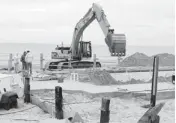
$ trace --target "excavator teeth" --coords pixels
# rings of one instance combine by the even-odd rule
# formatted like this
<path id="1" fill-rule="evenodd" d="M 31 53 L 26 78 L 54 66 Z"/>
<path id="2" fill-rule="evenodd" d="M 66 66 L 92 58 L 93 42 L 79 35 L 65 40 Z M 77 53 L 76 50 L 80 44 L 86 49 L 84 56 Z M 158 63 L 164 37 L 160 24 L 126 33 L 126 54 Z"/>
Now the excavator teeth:
<path id="1" fill-rule="evenodd" d="M 112 56 L 125 56 L 125 52 L 118 52 L 120 53 L 116 52 L 112 52 L 111 55 Z"/>

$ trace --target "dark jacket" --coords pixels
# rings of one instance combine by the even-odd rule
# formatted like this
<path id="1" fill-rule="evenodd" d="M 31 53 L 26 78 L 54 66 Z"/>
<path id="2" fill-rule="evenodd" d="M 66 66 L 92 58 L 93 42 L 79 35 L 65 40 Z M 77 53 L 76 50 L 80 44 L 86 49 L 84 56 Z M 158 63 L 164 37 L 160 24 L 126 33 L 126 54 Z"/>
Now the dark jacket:
<path id="1" fill-rule="evenodd" d="M 22 55 L 20 61 L 24 63 L 25 61 L 25 59 L 26 53 L 22 53 L 24 54 Z"/>

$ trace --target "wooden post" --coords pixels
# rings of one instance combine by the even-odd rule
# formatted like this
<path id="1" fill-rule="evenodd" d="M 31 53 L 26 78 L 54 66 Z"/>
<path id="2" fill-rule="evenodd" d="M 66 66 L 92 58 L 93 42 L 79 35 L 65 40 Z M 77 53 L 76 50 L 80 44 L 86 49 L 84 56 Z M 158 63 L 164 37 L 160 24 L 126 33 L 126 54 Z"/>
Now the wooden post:
<path id="1" fill-rule="evenodd" d="M 159 57 L 157 56 L 154 57 L 153 69 L 152 84 L 151 95 L 151 99 L 150 103 L 152 107 L 154 107 L 156 103 L 157 88 L 157 84 L 158 74 L 159 60 Z"/>
<path id="2" fill-rule="evenodd" d="M 94 54 L 93 57 L 94 65 L 93 63 L 93 68 L 96 68 L 96 54 Z"/>
<path id="3" fill-rule="evenodd" d="M 40 70 L 43 70 L 43 63 L 44 59 L 43 58 L 43 53 L 40 53 Z"/>
<path id="4" fill-rule="evenodd" d="M 71 60 L 69 60 L 69 68 L 71 69 L 72 68 L 71 64 Z"/>
<path id="5" fill-rule="evenodd" d="M 102 98 L 101 111 L 100 119 L 100 123 L 109 123 L 109 119 L 110 119 L 109 115 L 110 113 L 109 109 L 110 99 L 104 98 Z"/>
<path id="6" fill-rule="evenodd" d="M 23 63 L 25 64 L 22 64 L 26 66 L 22 68 L 24 68 L 23 70 L 23 74 L 24 80 L 23 78 L 24 82 L 24 94 L 25 98 L 24 96 L 24 102 L 29 103 L 30 101 L 30 68 L 29 63 Z"/>
<path id="7" fill-rule="evenodd" d="M 62 105 L 63 101 L 62 92 L 62 88 L 58 86 L 56 86 L 55 89 L 55 108 L 56 112 L 55 117 L 58 119 L 63 119 L 63 111 L 62 107 L 63 103 Z"/>
<path id="8" fill-rule="evenodd" d="M 12 54 L 10 52 L 9 56 L 8 65 L 8 71 L 10 74 L 12 67 L 12 63 L 13 59 L 12 58 Z"/>
<path id="9" fill-rule="evenodd" d="M 175 75 L 172 75 L 172 83 L 175 84 Z"/>
<path id="10" fill-rule="evenodd" d="M 24 99 L 25 104 L 26 103 L 30 103 L 30 78 L 29 77 L 25 77 L 24 80 L 25 81 L 24 84 L 24 97 L 25 95 Z"/>
<path id="11" fill-rule="evenodd" d="M 68 60 L 68 66 L 70 70 L 72 68 L 71 61 L 71 55 L 69 55 Z"/>
<path id="12" fill-rule="evenodd" d="M 30 98 L 30 77 L 32 73 L 32 61 L 31 63 L 25 62 L 23 62 L 23 76 L 24 80 L 23 78 L 24 82 L 24 94 L 25 98 L 24 96 L 24 102 L 29 103 L 31 101 Z"/>

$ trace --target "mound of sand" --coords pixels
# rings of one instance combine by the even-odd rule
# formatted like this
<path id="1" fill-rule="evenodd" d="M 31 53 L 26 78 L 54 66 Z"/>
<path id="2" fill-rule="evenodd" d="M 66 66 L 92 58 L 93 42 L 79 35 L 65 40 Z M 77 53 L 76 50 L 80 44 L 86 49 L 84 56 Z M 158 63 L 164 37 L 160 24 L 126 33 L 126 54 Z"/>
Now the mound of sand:
<path id="1" fill-rule="evenodd" d="M 126 81 L 118 80 L 117 80 L 111 76 L 111 74 L 105 70 L 95 69 L 97 70 L 88 69 L 84 71 L 77 71 L 79 75 L 79 82 L 90 83 L 97 85 L 118 85 L 133 84 L 150 83 L 152 82 L 152 79 L 148 80 L 148 81 L 132 78 L 131 79 Z M 158 78 L 158 82 L 171 82 L 171 76 L 166 77 L 160 76 Z"/>
<path id="2" fill-rule="evenodd" d="M 97 69 L 96 70 L 88 69 L 87 70 L 80 72 L 78 72 L 80 77 L 79 76 L 79 81 L 82 82 L 93 82 L 93 84 L 98 85 L 111 85 L 119 83 L 105 70 L 101 70 Z M 85 77 L 82 77 L 83 76 Z"/>
<path id="3" fill-rule="evenodd" d="M 159 62 L 160 66 L 175 66 L 175 55 L 166 53 L 161 53 L 163 54 L 157 54 L 159 57 Z M 154 56 L 151 57 L 152 61 L 153 61 Z"/>
<path id="4" fill-rule="evenodd" d="M 124 59 L 120 64 L 120 66 L 125 67 L 140 66 L 152 66 L 153 64 L 153 59 L 155 55 L 150 57 L 146 55 L 143 53 L 136 52 L 136 53 Z M 173 54 L 164 53 L 160 54 L 155 54 L 159 56 L 159 65 L 162 66 L 175 66 L 175 56 Z"/>
<path id="5" fill-rule="evenodd" d="M 117 83 L 117 84 L 121 84 L 125 85 L 130 84 L 137 84 L 148 83 L 152 83 L 152 77 L 150 80 L 146 81 L 138 79 L 131 78 L 130 80 L 126 81 L 122 81 L 118 80 Z M 171 76 L 166 77 L 160 76 L 158 78 L 158 82 L 171 82 Z"/>

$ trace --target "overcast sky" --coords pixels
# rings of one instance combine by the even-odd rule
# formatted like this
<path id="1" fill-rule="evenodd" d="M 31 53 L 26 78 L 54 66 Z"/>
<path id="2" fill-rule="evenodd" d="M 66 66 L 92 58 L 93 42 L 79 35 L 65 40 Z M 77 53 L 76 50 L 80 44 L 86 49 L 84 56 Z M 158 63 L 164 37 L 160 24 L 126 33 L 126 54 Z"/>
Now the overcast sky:
<path id="1" fill-rule="evenodd" d="M 66 44 L 71 44 L 74 28 L 76 24 L 86 13 L 91 6 L 93 2 L 98 2 L 102 6 L 104 10 L 111 27 L 115 29 L 115 33 L 125 33 L 126 35 L 128 45 L 152 45 L 161 45 L 174 46 L 174 31 L 175 25 L 174 0 L 0 0 L 0 43 L 4 42 L 25 43 L 56 43 L 60 44 L 62 41 Z M 104 39 L 104 35 L 96 20 L 84 31 L 83 39 L 92 41 L 93 44 L 101 44 L 105 45 Z"/>

